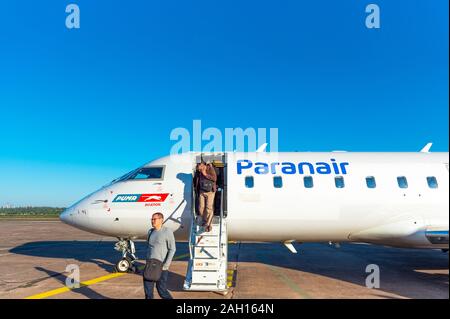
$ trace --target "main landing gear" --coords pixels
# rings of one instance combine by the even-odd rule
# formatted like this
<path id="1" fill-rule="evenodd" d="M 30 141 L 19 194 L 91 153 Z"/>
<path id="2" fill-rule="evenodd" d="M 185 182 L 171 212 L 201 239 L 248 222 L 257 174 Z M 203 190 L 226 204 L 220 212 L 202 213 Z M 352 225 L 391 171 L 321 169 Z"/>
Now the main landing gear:
<path id="1" fill-rule="evenodd" d="M 115 245 L 115 250 L 122 252 L 122 259 L 115 264 L 115 268 L 117 272 L 123 273 L 131 271 L 134 272 L 136 271 L 136 267 L 133 263 L 138 259 L 135 255 L 136 249 L 135 251 L 135 246 L 133 241 L 129 239 L 125 239 L 119 238 L 119 241 Z"/>

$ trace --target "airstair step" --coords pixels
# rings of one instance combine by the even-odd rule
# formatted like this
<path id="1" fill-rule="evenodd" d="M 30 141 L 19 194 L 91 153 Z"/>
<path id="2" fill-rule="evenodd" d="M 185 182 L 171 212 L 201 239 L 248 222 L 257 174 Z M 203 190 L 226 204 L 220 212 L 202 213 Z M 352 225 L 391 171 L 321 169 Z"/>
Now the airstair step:
<path id="1" fill-rule="evenodd" d="M 209 236 L 199 235 L 201 236 L 196 236 L 195 246 L 198 247 L 206 247 L 204 246 L 213 247 L 218 247 L 220 240 L 221 239 L 217 236 Z"/>
<path id="2" fill-rule="evenodd" d="M 217 247 L 194 247 L 194 259 L 217 259 L 219 256 L 219 248 Z"/>
<path id="3" fill-rule="evenodd" d="M 217 277 L 217 273 L 215 272 L 198 272 L 194 271 L 192 274 L 192 284 L 217 284 L 218 279 Z"/>
<path id="4" fill-rule="evenodd" d="M 217 271 L 219 268 L 219 262 L 217 259 L 213 259 L 211 260 L 195 260 L 193 264 L 193 270 L 196 271 Z"/>
<path id="5" fill-rule="evenodd" d="M 196 235 L 216 236 L 218 236 L 220 233 L 220 227 L 218 226 L 213 226 L 210 232 L 207 232 L 205 228 L 203 227 L 197 227 L 196 231 L 195 232 Z"/>

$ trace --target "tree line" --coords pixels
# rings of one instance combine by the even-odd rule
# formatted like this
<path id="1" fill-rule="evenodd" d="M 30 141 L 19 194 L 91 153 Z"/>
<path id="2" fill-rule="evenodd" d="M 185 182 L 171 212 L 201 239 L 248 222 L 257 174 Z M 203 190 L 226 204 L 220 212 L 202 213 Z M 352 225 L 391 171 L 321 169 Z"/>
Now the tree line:
<path id="1" fill-rule="evenodd" d="M 0 216 L 25 215 L 23 216 L 32 215 L 46 215 L 57 216 L 66 208 L 52 207 L 16 207 L 12 208 L 0 208 Z"/>

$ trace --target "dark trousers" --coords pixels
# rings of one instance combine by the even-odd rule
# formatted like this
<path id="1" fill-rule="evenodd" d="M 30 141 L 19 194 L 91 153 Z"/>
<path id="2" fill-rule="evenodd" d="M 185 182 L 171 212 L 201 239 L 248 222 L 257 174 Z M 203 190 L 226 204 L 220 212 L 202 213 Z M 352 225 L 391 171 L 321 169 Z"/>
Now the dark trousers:
<path id="1" fill-rule="evenodd" d="M 167 284 L 168 276 L 169 272 L 167 270 L 163 270 L 160 279 L 156 283 L 156 288 L 160 297 L 163 299 L 173 299 L 171 295 L 167 289 Z M 154 292 L 153 294 L 155 283 L 154 281 L 148 281 L 144 279 L 144 284 L 145 298 L 148 299 L 153 299 L 154 297 Z"/>

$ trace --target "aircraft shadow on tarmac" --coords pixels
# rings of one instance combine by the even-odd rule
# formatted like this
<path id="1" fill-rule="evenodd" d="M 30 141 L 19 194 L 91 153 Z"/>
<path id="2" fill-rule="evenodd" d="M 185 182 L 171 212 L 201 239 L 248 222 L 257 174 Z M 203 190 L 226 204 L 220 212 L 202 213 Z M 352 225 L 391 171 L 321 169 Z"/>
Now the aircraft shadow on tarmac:
<path id="1" fill-rule="evenodd" d="M 289 269 L 343 281 L 364 287 L 367 275 L 366 270 L 367 265 L 372 264 L 378 265 L 380 269 L 381 286 L 380 290 L 409 298 L 436 298 L 428 293 L 438 293 L 440 298 L 448 298 L 449 287 L 448 266 L 448 255 L 436 250 L 400 249 L 371 245 L 343 244 L 340 249 L 334 248 L 326 244 L 308 244 L 296 245 L 299 254 L 291 254 L 282 244 L 266 243 L 237 243 L 229 245 L 229 262 L 253 262 L 275 267 L 274 277 L 280 274 L 285 270 Z M 70 259 L 80 263 L 86 262 L 95 264 L 109 272 L 114 272 L 114 263 L 120 258 L 120 254 L 113 249 L 115 241 L 43 241 L 26 243 L 11 249 L 10 253 L 47 258 Z M 172 272 L 169 277 L 168 288 L 172 291 L 182 291 L 184 277 Z M 145 255 L 146 247 L 145 242 L 136 241 L 137 256 L 142 259 Z M 106 298 L 91 291 L 87 286 L 76 290 L 92 298 Z M 177 255 L 183 255 L 188 253 L 188 243 L 177 242 Z M 37 269 L 46 272 L 51 276 L 59 273 L 43 268 Z M 430 272 L 440 270 L 441 274 L 431 274 L 421 270 Z M 178 260 L 188 261 L 188 256 Z M 139 261 L 138 267 L 144 265 Z M 239 268 L 236 276 L 239 278 Z M 65 283 L 65 277 L 60 279 Z"/>

